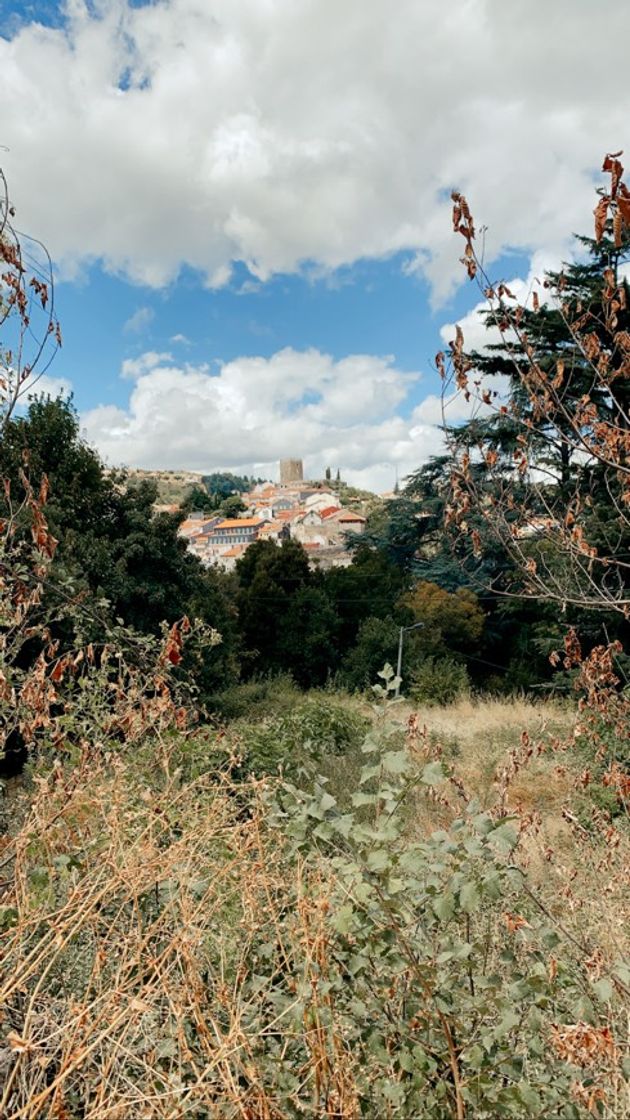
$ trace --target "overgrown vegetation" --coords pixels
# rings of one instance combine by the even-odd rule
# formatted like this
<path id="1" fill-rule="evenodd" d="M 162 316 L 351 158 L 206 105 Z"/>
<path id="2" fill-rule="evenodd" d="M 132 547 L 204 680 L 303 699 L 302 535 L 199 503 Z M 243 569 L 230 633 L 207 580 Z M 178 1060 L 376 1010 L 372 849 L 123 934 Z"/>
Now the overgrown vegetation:
<path id="1" fill-rule="evenodd" d="M 25 416 L 15 410 L 26 375 L 4 354 L 2 472 L 5 478 L 0 534 L 0 727 L 2 750 L 27 759 L 24 779 L 3 806 L 0 852 L 0 1114 L 8 1119 L 97 1120 L 120 1117 L 262 1120 L 387 1118 L 616 1120 L 628 1114 L 630 969 L 627 904 L 630 697 L 623 681 L 627 613 L 625 538 L 628 437 L 623 400 L 625 287 L 607 273 L 576 321 L 563 304 L 551 324 L 570 333 L 580 405 L 537 352 L 547 337 L 519 338 L 512 395 L 497 407 L 513 442 L 499 449 L 493 423 L 451 431 L 452 455 L 419 471 L 404 498 L 375 518 L 349 569 L 314 574 L 296 543 L 252 545 L 232 581 L 202 570 L 177 541 L 178 517 L 153 517 L 154 491 L 108 474 L 80 437 L 70 403 L 36 399 Z M 5 263 L 2 317 L 28 340 L 27 278 L 6 199 L 0 246 Z M 597 209 L 597 246 L 608 229 L 618 264 L 630 222 L 630 201 L 616 157 L 607 158 L 613 184 Z M 556 669 L 568 695 L 562 700 L 500 699 L 501 688 L 541 682 Z M 451 348 L 455 379 L 462 393 L 493 393 L 475 378 L 459 333 Z M 384 663 L 409 627 L 404 666 L 412 701 L 395 699 L 400 682 Z M 556 483 L 540 482 L 541 449 L 555 423 L 560 470 Z M 464 199 L 455 198 L 469 274 L 477 272 L 472 219 Z M 543 571 L 567 603 L 567 616 L 533 604 Z M 580 354 L 611 384 L 587 410 Z M 524 322 L 496 287 L 508 335 Z M 553 508 L 542 537 L 521 531 Z M 605 560 L 603 523 L 620 547 Z M 566 518 L 558 522 L 558 500 L 571 486 Z M 584 453 L 566 456 L 563 442 L 579 439 Z M 492 679 L 494 699 L 479 697 L 479 685 Z M 44 312 L 50 295 L 32 288 Z"/>

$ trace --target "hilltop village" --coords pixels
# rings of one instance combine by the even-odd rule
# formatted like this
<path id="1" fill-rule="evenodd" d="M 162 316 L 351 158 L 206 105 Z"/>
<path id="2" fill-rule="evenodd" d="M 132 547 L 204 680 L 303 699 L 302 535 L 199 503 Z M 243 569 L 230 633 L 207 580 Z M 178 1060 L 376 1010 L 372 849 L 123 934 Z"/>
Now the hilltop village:
<path id="1" fill-rule="evenodd" d="M 191 511 L 179 528 L 180 535 L 186 539 L 190 550 L 207 566 L 215 565 L 227 571 L 233 570 L 237 561 L 251 544 L 258 540 L 268 540 L 277 544 L 291 538 L 302 544 L 313 568 L 348 567 L 352 558 L 347 546 L 348 534 L 363 534 L 367 519 L 359 513 L 344 507 L 336 490 L 325 482 L 304 480 L 302 460 L 283 460 L 280 464 L 280 483 L 265 482 L 255 485 L 250 492 L 241 495 L 244 509 L 239 516 L 227 519 L 217 515 L 211 516 L 201 511 Z"/>

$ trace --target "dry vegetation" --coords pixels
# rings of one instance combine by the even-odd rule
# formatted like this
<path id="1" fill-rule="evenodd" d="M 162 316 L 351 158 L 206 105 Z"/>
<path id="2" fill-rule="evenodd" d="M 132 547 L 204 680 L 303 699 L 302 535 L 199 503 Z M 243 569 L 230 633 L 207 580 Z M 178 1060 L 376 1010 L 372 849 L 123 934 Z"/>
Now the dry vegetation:
<path id="1" fill-rule="evenodd" d="M 153 470 L 133 468 L 129 468 L 126 472 L 128 478 L 131 483 L 137 483 L 146 481 L 156 483 L 158 490 L 158 503 L 166 505 L 175 504 L 180 505 L 187 496 L 193 486 L 201 486 L 202 473 L 182 470 Z"/>
<path id="2" fill-rule="evenodd" d="M 283 1120 L 298 1116 L 347 1118 L 418 1115 L 402 1092 L 411 1075 L 398 1063 L 396 1050 L 414 1055 L 430 1036 L 429 1052 L 438 1051 L 439 1016 L 434 1003 L 439 961 L 457 928 L 472 945 L 471 921 L 484 927 L 485 952 L 497 968 L 506 939 L 515 955 L 510 970 L 541 959 L 538 939 L 550 925 L 559 947 L 543 950 L 545 982 L 554 991 L 541 1000 L 540 1039 L 559 1085 L 566 1084 L 567 1111 L 545 1112 L 544 1098 L 495 1115 L 536 1116 L 628 1115 L 619 1063 L 627 1047 L 623 1006 L 627 990 L 616 964 L 628 949 L 623 919 L 628 836 L 585 830 L 568 809 L 579 772 L 579 762 L 559 747 L 571 734 L 571 713 L 554 705 L 465 700 L 450 708 L 419 711 L 393 705 L 391 725 L 375 715 L 375 734 L 386 759 L 404 754 L 411 765 L 411 787 L 400 835 L 386 836 L 385 849 L 411 851 L 437 828 L 449 830 L 472 795 L 492 810 L 495 822 L 517 811 L 519 838 L 505 857 L 527 870 L 527 892 L 488 900 L 433 924 L 421 967 L 431 979 L 415 1006 L 409 993 L 420 981 L 416 962 L 386 961 L 371 1018 L 384 1000 L 389 1052 L 370 1049 L 360 1005 L 361 971 L 350 981 L 350 958 L 361 950 L 360 925 L 351 936 L 344 925 L 350 904 L 360 921 L 371 922 L 344 839 L 309 833 L 307 847 L 295 841 L 300 830 L 337 817 L 360 781 L 357 751 L 325 760 L 330 803 L 298 797 L 303 813 L 274 807 L 274 780 L 236 783 L 213 768 L 192 779 L 195 739 L 167 738 L 101 759 L 88 756 L 75 768 L 40 769 L 12 804 L 13 829 L 3 840 L 3 964 L 0 994 L 4 1045 L 0 1052 L 0 1114 L 8 1120 L 151 1117 L 232 1117 L 244 1120 Z M 455 1009 L 448 1016 L 452 1031 L 471 1034 L 456 1050 L 461 1090 L 453 1096 L 448 1061 L 429 1079 L 430 1117 L 495 1116 L 489 1105 L 475 1106 L 475 1079 L 482 1075 L 465 1067 L 466 1053 L 474 1051 L 482 1026 L 470 1027 Z M 568 1017 L 556 970 L 561 978 L 582 970 L 582 987 L 599 984 L 604 1008 Z M 451 780 L 422 788 L 417 777 L 439 760 Z M 357 859 L 370 861 L 379 844 L 357 832 Z M 386 915 L 395 939 L 408 937 L 395 909 Z M 377 986 L 379 951 L 373 929 L 369 935 Z M 432 1095 L 440 1082 L 451 1087 L 442 1098 Z M 494 1025 L 501 1010 L 493 1006 L 486 1014 Z M 531 1081 L 540 1058 L 529 1054 Z"/>

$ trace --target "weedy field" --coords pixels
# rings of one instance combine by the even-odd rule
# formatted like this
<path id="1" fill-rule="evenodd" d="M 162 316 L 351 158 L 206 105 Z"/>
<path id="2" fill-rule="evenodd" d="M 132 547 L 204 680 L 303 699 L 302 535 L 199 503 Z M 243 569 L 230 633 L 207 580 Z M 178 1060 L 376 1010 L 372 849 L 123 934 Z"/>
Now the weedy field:
<path id="1" fill-rule="evenodd" d="M 623 1117 L 628 1115 L 628 945 L 624 909 L 629 854 L 625 819 L 599 803 L 607 791 L 584 779 L 583 752 L 571 708 L 520 701 L 461 701 L 449 708 L 420 709 L 392 702 L 387 679 L 375 705 L 329 691 L 302 696 L 286 681 L 231 696 L 232 715 L 213 730 L 160 733 L 119 752 L 87 751 L 73 766 L 36 764 L 20 793 L 12 795 L 8 830 L 2 839 L 0 1114 L 8 1120 L 151 1117 L 283 1120 L 300 1116 L 345 1118 Z"/>

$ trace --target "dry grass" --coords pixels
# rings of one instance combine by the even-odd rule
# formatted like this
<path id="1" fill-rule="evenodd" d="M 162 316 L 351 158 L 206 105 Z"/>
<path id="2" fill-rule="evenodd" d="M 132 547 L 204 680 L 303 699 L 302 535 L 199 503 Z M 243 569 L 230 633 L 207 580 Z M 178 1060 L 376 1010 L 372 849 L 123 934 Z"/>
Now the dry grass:
<path id="1" fill-rule="evenodd" d="M 523 699 L 464 699 L 448 707 L 403 708 L 401 715 L 416 721 L 427 737 L 427 755 L 443 754 L 468 796 L 474 797 L 482 808 L 516 815 L 521 822 L 522 836 L 518 858 L 554 914 L 569 913 L 576 932 L 603 948 L 611 959 L 627 958 L 630 953 L 630 925 L 628 921 L 628 888 L 630 884 L 630 843 L 626 827 L 612 828 L 603 815 L 596 815 L 592 827 L 585 828 L 576 815 L 575 801 L 581 790 L 581 775 L 584 763 L 572 748 L 572 735 L 577 718 L 574 708 L 549 701 L 533 702 Z M 427 831 L 446 825 L 462 808 L 452 795 L 448 804 L 431 807 L 421 800 L 414 818 L 415 826 Z"/>
<path id="2" fill-rule="evenodd" d="M 88 764 L 39 779 L 22 823 L 3 847 L 6 880 L 0 903 L 3 966 L 0 983 L 0 1111 L 3 1120 L 159 1120 L 192 1117 L 202 1120 L 289 1120 L 298 1115 L 354 1120 L 359 1116 L 356 1088 L 361 1056 L 344 1043 L 344 1026 L 320 980 L 334 964 L 325 927 L 334 874 L 324 860 L 307 867 L 292 855 L 287 837 L 270 825 L 264 783 L 238 787 L 208 774 L 184 786 L 168 752 Z M 573 787 L 572 763 L 551 753 L 533 754 L 501 784 L 501 766 L 520 743 L 523 726 L 536 742 L 570 728 L 570 715 L 557 707 L 493 701 L 423 711 L 408 742 L 420 759 L 436 757 L 442 743 L 457 777 L 490 806 L 504 798 L 508 812 L 520 808 L 524 827 L 517 857 L 530 867 L 542 903 L 599 970 L 627 950 L 623 878 L 628 846 L 609 844 L 602 835 L 582 837 L 560 811 Z M 446 802 L 420 802 L 411 827 L 429 831 L 462 810 L 454 789 Z"/>
<path id="3" fill-rule="evenodd" d="M 3 937 L 4 968 L 0 988 L 4 1049 L 0 1049 L 0 1115 L 7 1120 L 33 1120 L 37 1117 L 124 1120 L 153 1117 L 268 1115 L 255 1109 L 260 1082 L 245 1025 L 256 1018 L 256 1005 L 241 986 L 250 973 L 254 942 L 275 936 L 288 891 L 283 846 L 269 840 L 256 790 L 251 792 L 250 813 L 239 814 L 233 788 L 202 781 L 181 790 L 176 775 L 157 774 L 154 788 L 138 780 L 138 773 L 123 762 L 43 781 L 13 845 L 13 880 L 2 900 L 4 922 L 13 925 Z"/>

